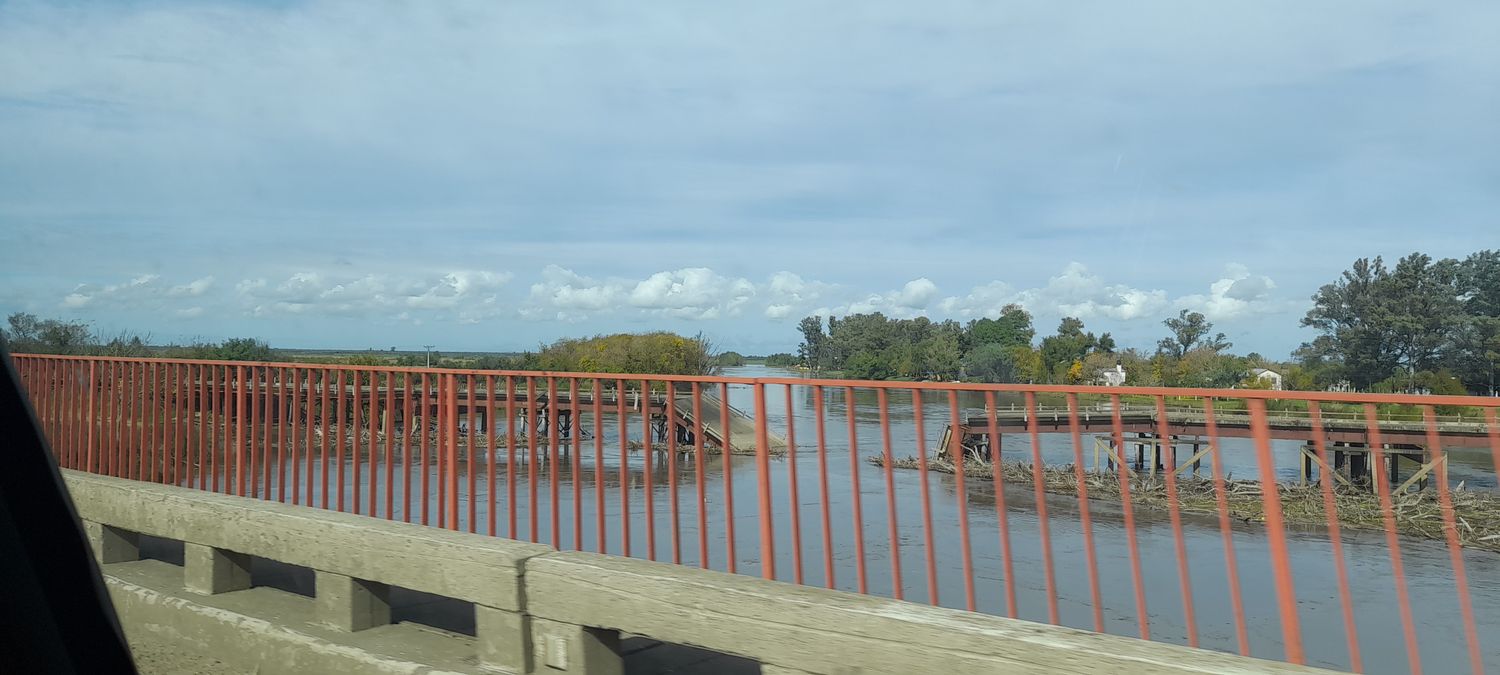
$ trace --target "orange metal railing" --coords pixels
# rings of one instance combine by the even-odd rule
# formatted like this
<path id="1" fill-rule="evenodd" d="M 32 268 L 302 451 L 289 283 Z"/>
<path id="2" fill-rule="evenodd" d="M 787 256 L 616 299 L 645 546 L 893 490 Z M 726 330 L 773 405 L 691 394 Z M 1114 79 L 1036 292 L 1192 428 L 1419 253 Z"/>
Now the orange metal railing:
<path id="1" fill-rule="evenodd" d="M 1499 398 L 1308 392 L 851 381 L 785 377 L 706 377 L 501 371 L 20 355 L 13 359 L 61 467 L 454 529 L 903 598 L 1052 623 L 1360 671 L 1496 669 L 1496 654 L 1483 652 L 1479 635 L 1500 629 L 1500 545 L 1455 512 L 1454 457 L 1464 458 L 1463 499 L 1492 494 L 1500 451 Z M 1082 413 L 1109 412 L 1109 427 L 1093 439 L 1110 459 L 1088 466 Z M 1402 493 L 1392 480 L 1402 458 L 1417 458 L 1430 489 Z M 1383 425 L 1396 420 L 1423 424 L 1425 443 L 1393 445 L 1382 439 Z M 1364 444 L 1328 441 L 1325 419 L 1364 419 Z M 1406 509 L 1436 509 L 1442 537 L 1409 536 Z M 747 415 L 755 424 L 753 454 L 735 455 L 730 415 Z M 1371 492 L 1380 521 L 1346 522 L 1345 503 Z M 719 443 L 708 440 L 701 407 L 706 393 L 719 400 Z M 1316 486 L 1298 486 L 1288 469 L 1316 457 Z M 1346 485 L 1337 458 L 1350 472 L 1361 455 L 1372 485 Z M 1189 438 L 1171 413 L 1202 415 L 1204 430 Z M 1230 415 L 1250 433 L 1221 437 L 1223 410 L 1244 407 Z M 1187 465 L 1178 465 L 1176 444 L 1207 447 Z M 1156 411 L 1149 420 L 1121 418 L 1128 406 Z M 1290 515 L 1284 493 L 1312 498 Z M 1273 416 L 1306 420 L 1308 427 L 1270 424 Z M 1470 588 L 1469 569 L 1479 570 L 1480 603 Z M 1043 429 L 1041 409 L 1066 421 Z M 1210 463 L 1210 476 L 1198 478 L 1199 461 Z"/>

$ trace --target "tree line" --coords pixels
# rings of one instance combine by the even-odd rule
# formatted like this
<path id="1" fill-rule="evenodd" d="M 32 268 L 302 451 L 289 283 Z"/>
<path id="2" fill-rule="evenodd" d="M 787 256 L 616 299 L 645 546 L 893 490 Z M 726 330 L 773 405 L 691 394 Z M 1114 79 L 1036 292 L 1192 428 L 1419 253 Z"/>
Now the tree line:
<path id="1" fill-rule="evenodd" d="M 1389 268 L 1380 257 L 1358 259 L 1333 282 L 1323 286 L 1313 296 L 1314 305 L 1300 322 L 1320 334 L 1294 352 L 1294 360 L 1313 386 L 1340 386 L 1373 391 L 1422 391 L 1434 393 L 1495 393 L 1500 362 L 1500 250 L 1482 250 L 1461 259 L 1434 259 L 1423 253 L 1411 253 Z"/>
<path id="2" fill-rule="evenodd" d="M 804 318 L 798 326 L 803 338 L 796 356 L 802 366 L 862 379 L 966 379 L 979 381 L 1072 384 L 1097 382 L 1103 372 L 1120 364 L 1126 371 L 1126 384 L 1182 386 L 1258 386 L 1250 380 L 1251 370 L 1262 361 L 1259 356 L 1239 357 L 1225 352 L 1232 345 L 1199 313 L 1185 311 L 1163 322 L 1168 332 L 1151 355 L 1132 349 L 1120 350 L 1111 333 L 1094 334 L 1079 317 L 1063 317 L 1054 333 L 1037 340 L 1032 315 L 1019 305 L 1007 305 L 996 318 L 981 318 L 964 324 L 954 321 L 934 322 L 926 318 L 894 319 L 877 312 L 824 319 L 815 316 Z"/>
<path id="3" fill-rule="evenodd" d="M 124 332 L 106 335 L 98 332 L 84 322 L 37 318 L 34 314 L 17 312 L 8 316 L 6 327 L 0 329 L 0 337 L 4 338 L 10 351 L 20 353 L 34 353 L 82 356 L 153 357 L 207 360 L 272 361 L 276 353 L 266 342 L 255 338 L 233 338 L 219 342 L 197 341 L 184 345 L 152 346 L 150 336 Z"/>
<path id="4" fill-rule="evenodd" d="M 1063 317 L 1054 333 L 1038 338 L 1031 314 L 1018 305 L 1006 306 L 997 317 L 960 322 L 889 318 L 879 313 L 803 318 L 798 327 L 802 339 L 795 357 L 799 366 L 865 379 L 967 379 L 992 382 L 1074 384 L 1103 382 L 1102 373 L 1121 366 L 1128 386 L 1267 387 L 1274 381 L 1261 375 L 1263 369 L 1279 372 L 1284 388 L 1311 390 L 1340 389 L 1387 392 L 1494 394 L 1500 381 L 1500 251 L 1484 250 L 1462 259 L 1437 259 L 1415 252 L 1388 269 L 1381 258 L 1359 259 L 1335 281 L 1320 288 L 1301 324 L 1321 333 L 1295 351 L 1290 361 L 1276 363 L 1258 354 L 1234 355 L 1231 342 L 1200 313 L 1184 310 L 1162 322 L 1165 333 L 1152 350 L 1119 349 L 1110 333 L 1094 334 L 1076 317 Z"/>

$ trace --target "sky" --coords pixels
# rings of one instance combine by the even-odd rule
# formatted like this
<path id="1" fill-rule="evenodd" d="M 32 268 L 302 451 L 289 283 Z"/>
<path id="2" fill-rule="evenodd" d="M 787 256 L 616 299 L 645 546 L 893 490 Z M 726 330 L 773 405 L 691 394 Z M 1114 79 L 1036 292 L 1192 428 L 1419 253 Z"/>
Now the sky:
<path id="1" fill-rule="evenodd" d="M 1016 301 L 1033 313 L 1041 335 L 1069 314 L 1127 346 L 1151 348 L 1179 309 L 1201 311 L 1243 351 L 1281 358 L 1314 335 L 1298 325 L 1314 292 L 1362 256 L 1455 256 L 1500 244 L 1500 2 L 1282 1 L 1165 2 L 753 1 L 200 2 L 187 0 L 41 3 L 0 0 L 0 309 L 89 322 L 101 332 L 146 332 L 158 343 L 255 335 L 281 347 L 513 351 L 563 337 L 662 329 L 707 335 L 723 348 L 758 354 L 795 349 L 801 316 L 870 312 L 969 321 Z"/>

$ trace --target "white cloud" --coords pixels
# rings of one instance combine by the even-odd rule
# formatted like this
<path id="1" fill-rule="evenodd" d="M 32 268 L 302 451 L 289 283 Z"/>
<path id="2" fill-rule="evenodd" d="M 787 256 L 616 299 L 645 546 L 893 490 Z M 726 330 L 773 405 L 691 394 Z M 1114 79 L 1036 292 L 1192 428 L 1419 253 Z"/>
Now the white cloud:
<path id="1" fill-rule="evenodd" d="M 101 286 L 90 284 L 80 284 L 61 300 L 62 307 L 69 309 L 79 309 L 104 305 L 118 309 L 152 309 L 161 305 L 162 298 L 171 292 L 160 281 L 159 275 L 151 274 L 143 274 L 121 283 Z"/>
<path id="2" fill-rule="evenodd" d="M 838 291 L 839 286 L 818 281 L 809 281 L 794 273 L 787 271 L 781 271 L 772 275 L 760 292 L 769 301 L 763 313 L 767 318 L 778 320 L 800 316 L 807 308 L 816 304 L 821 300 Z M 826 313 L 827 309 L 821 310 Z"/>
<path id="3" fill-rule="evenodd" d="M 871 294 L 833 310 L 833 314 L 880 312 L 896 318 L 910 318 L 925 315 L 933 300 L 938 297 L 939 290 L 934 282 L 923 277 L 909 281 L 901 288 L 883 293 Z"/>
<path id="4" fill-rule="evenodd" d="M 1089 272 L 1084 263 L 1070 262 L 1059 275 L 1050 278 L 1046 286 L 1022 293 L 1020 303 L 1033 312 L 1077 317 L 1081 319 L 1104 317 L 1125 321 L 1143 318 L 1153 318 L 1169 305 L 1167 291 L 1139 289 L 1121 284 L 1107 284 L 1100 277 Z"/>
<path id="5" fill-rule="evenodd" d="M 959 297 L 949 297 L 942 300 L 938 305 L 939 310 L 945 315 L 962 318 L 998 317 L 1006 305 L 1018 302 L 1020 298 L 1013 287 L 1003 281 L 993 281 L 986 284 L 974 287 L 967 296 Z"/>
<path id="6" fill-rule="evenodd" d="M 1206 318 L 1213 321 L 1230 320 L 1252 315 L 1276 313 L 1290 309 L 1292 304 L 1273 296 L 1272 292 L 1276 287 L 1275 282 L 1266 276 L 1252 274 L 1246 266 L 1236 263 L 1226 265 L 1225 276 L 1211 284 L 1208 293 L 1184 296 L 1177 301 L 1178 306 L 1203 313 Z"/>
<path id="7" fill-rule="evenodd" d="M 743 309 L 757 294 L 757 287 L 747 279 L 724 277 L 707 268 L 690 268 L 657 272 L 639 281 L 616 278 L 596 280 L 555 265 L 550 265 L 542 272 L 542 280 L 531 286 L 527 305 L 521 309 L 522 316 L 534 319 L 580 320 L 593 315 L 633 309 L 643 313 L 687 319 L 706 320 L 739 315 Z"/>
<path id="8" fill-rule="evenodd" d="M 1073 316 L 1081 319 L 1106 318 L 1124 321 L 1156 317 L 1170 304 L 1166 290 L 1136 288 L 1122 284 L 1110 284 L 1088 270 L 1087 265 L 1072 261 L 1057 275 L 1052 277 L 1041 287 L 1017 290 L 1004 282 L 996 281 L 973 288 L 967 296 L 946 298 L 937 305 L 944 314 L 961 318 L 996 317 L 1006 304 L 1018 304 L 1034 314 L 1045 316 Z"/>
<path id="9" fill-rule="evenodd" d="M 213 285 L 215 280 L 213 276 L 205 276 L 185 284 L 174 286 L 168 291 L 169 295 L 176 296 L 200 296 L 207 292 Z"/>
<path id="10" fill-rule="evenodd" d="M 498 292 L 511 278 L 511 274 L 479 271 L 453 271 L 440 276 L 423 278 L 372 274 L 356 277 L 331 276 L 320 272 L 297 272 L 274 286 L 263 279 L 243 280 L 236 285 L 236 290 L 253 316 L 300 315 L 367 317 L 384 316 L 396 318 L 405 313 L 409 316 L 416 312 L 443 314 L 464 322 L 472 322 L 501 315 L 502 309 Z"/>

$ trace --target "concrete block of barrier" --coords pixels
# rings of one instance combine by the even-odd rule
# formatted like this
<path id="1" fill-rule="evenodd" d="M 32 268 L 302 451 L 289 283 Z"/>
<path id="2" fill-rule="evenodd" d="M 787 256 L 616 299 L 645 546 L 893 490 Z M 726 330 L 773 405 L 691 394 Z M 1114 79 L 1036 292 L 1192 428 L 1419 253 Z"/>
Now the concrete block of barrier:
<path id="1" fill-rule="evenodd" d="M 855 673 L 968 673 L 973 672 L 1048 673 L 1144 672 L 1167 673 L 1299 673 L 1320 671 L 1291 665 L 936 607 L 665 564 L 584 553 L 559 553 L 527 561 L 526 584 L 528 612 L 537 618 L 581 626 L 605 628 L 754 659 L 776 671 L 836 675 Z"/>
<path id="2" fill-rule="evenodd" d="M 184 543 L 184 585 L 188 591 L 201 594 L 215 594 L 247 589 L 251 586 L 250 559 L 247 555 L 195 543 Z"/>
<path id="3" fill-rule="evenodd" d="M 358 579 L 412 589 L 508 611 L 522 611 L 521 566 L 526 559 L 553 551 L 550 547 L 312 508 L 263 501 L 64 470 L 66 482 L 81 518 L 113 529 L 171 539 L 256 556 Z M 117 557 L 126 554 L 122 541 L 97 528 L 90 533 Z"/>
<path id="4" fill-rule="evenodd" d="M 315 599 L 317 618 L 320 623 L 345 632 L 356 632 L 390 623 L 391 613 L 388 585 L 353 578 L 343 575 L 320 571 L 316 573 L 316 595 Z"/>
<path id="5" fill-rule="evenodd" d="M 86 519 L 83 523 L 86 535 L 97 562 L 102 565 L 139 559 L 139 537 L 137 533 Z"/>

